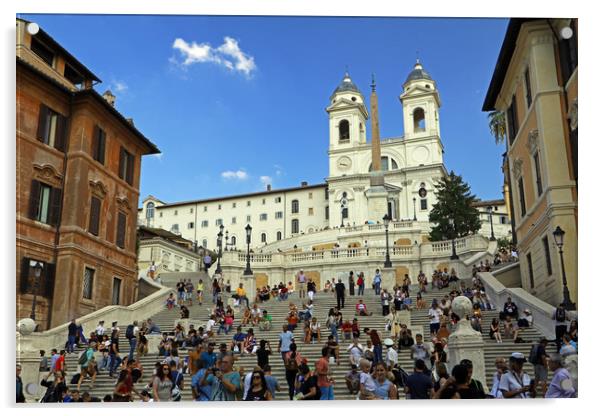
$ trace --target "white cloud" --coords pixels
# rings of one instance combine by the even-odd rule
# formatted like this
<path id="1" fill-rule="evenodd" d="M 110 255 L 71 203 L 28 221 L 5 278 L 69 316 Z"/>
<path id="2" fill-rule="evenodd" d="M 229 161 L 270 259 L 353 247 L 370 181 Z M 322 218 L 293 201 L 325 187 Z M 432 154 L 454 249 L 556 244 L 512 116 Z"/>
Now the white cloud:
<path id="1" fill-rule="evenodd" d="M 265 185 L 272 184 L 272 178 L 269 176 L 261 176 L 260 179 L 261 183 L 265 186 Z"/>
<path id="2" fill-rule="evenodd" d="M 248 176 L 247 172 L 243 170 L 239 170 L 235 171 L 225 171 L 221 173 L 222 178 L 229 180 L 231 179 L 238 180 L 245 180 L 249 177 Z"/>
<path id="3" fill-rule="evenodd" d="M 115 81 L 114 84 L 115 91 L 119 93 L 120 92 L 122 92 L 128 89 L 128 85 L 123 82 L 119 81 Z"/>
<path id="4" fill-rule="evenodd" d="M 279 165 L 275 164 L 277 165 L 274 165 L 276 176 L 281 176 L 283 172 L 283 168 Z"/>
<path id="5" fill-rule="evenodd" d="M 189 43 L 178 37 L 171 46 L 179 51 L 184 59 L 181 63 L 174 58 L 170 58 L 170 62 L 175 62 L 185 67 L 197 63 L 214 63 L 223 66 L 232 71 L 236 71 L 244 73 L 248 78 L 255 69 L 257 68 L 253 57 L 243 52 L 238 45 L 238 41 L 230 37 L 226 36 L 224 39 L 224 43 L 216 48 L 214 48 L 208 43 L 199 43 L 193 42 Z"/>

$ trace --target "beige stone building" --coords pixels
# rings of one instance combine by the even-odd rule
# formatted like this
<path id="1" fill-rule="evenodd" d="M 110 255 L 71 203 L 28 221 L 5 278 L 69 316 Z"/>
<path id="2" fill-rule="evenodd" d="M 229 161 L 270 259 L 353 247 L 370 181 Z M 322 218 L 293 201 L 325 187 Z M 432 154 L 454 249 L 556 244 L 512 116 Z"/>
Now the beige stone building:
<path id="1" fill-rule="evenodd" d="M 558 226 L 564 231 L 564 262 L 571 300 L 577 302 L 578 260 L 577 153 L 578 126 L 577 122 L 578 76 L 577 57 L 578 19 L 511 19 L 506 34 L 483 107 L 484 111 L 505 111 L 507 127 L 507 148 L 505 168 L 505 181 L 510 188 L 511 210 L 520 258 L 520 268 L 523 288 L 544 301 L 554 304 L 564 301 L 561 260 L 553 233 Z"/>

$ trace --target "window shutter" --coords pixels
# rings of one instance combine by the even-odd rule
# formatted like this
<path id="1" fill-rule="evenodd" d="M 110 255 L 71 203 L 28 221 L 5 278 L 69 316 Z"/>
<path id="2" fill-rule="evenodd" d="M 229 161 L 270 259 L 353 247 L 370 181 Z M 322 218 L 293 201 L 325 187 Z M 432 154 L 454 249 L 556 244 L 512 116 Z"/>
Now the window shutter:
<path id="1" fill-rule="evenodd" d="M 51 193 L 50 209 L 49 224 L 54 226 L 58 226 L 59 219 L 60 215 L 62 198 L 62 193 L 61 189 L 57 188 L 52 188 Z"/>
<path id="2" fill-rule="evenodd" d="M 89 225 L 88 231 L 97 237 L 99 233 L 99 229 L 100 211 L 101 203 L 99 199 L 95 197 L 91 197 Z"/>
<path id="3" fill-rule="evenodd" d="M 99 129 L 100 135 L 98 139 L 98 156 L 97 160 L 102 164 L 104 165 L 105 159 L 105 152 L 106 134 L 103 130 Z"/>
<path id="4" fill-rule="evenodd" d="M 124 175 L 124 171 L 125 157 L 126 157 L 124 148 L 122 147 L 121 146 L 120 152 L 119 165 L 119 169 L 118 174 L 119 178 L 124 179 L 125 179 Z"/>
<path id="5" fill-rule="evenodd" d="M 127 160 L 126 182 L 131 185 L 133 184 L 133 176 L 134 160 L 134 156 L 131 154 L 126 152 Z"/>
<path id="6" fill-rule="evenodd" d="M 117 237 L 116 241 L 116 245 L 121 248 L 125 248 L 125 242 L 126 220 L 126 215 L 120 212 L 118 214 Z"/>
<path id="7" fill-rule="evenodd" d="M 39 141 L 44 142 L 45 138 L 46 128 L 46 123 L 48 115 L 48 109 L 44 104 L 40 104 L 39 118 L 38 125 L 37 135 L 36 137 Z"/>
<path id="8" fill-rule="evenodd" d="M 38 217 L 40 193 L 41 186 L 39 181 L 32 180 L 30 195 L 29 218 L 36 220 Z"/>
<path id="9" fill-rule="evenodd" d="M 57 128 L 55 144 L 55 148 L 60 151 L 64 152 L 65 150 L 66 139 L 67 129 L 67 118 L 59 114 L 57 118 Z"/>
<path id="10" fill-rule="evenodd" d="M 30 288 L 28 287 L 29 285 L 29 265 L 30 259 L 26 257 L 24 257 L 23 256 L 21 265 L 20 288 L 20 293 L 24 294 L 29 292 Z"/>
<path id="11" fill-rule="evenodd" d="M 54 290 L 55 276 L 55 264 L 46 263 L 45 266 L 44 284 L 43 289 L 44 289 L 43 296 L 51 300 L 53 295 Z"/>
<path id="12" fill-rule="evenodd" d="M 100 130 L 98 126 L 96 124 L 94 127 L 92 138 L 92 155 L 93 159 L 98 161 L 99 159 L 99 134 Z"/>

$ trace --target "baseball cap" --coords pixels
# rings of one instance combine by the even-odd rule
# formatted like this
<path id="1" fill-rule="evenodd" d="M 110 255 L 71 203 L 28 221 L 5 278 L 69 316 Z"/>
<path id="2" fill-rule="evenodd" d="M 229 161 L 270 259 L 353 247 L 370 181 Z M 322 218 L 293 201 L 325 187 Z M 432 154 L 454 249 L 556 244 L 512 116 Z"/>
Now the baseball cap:
<path id="1" fill-rule="evenodd" d="M 523 362 L 523 363 L 527 361 L 524 355 L 525 354 L 523 354 L 519 352 L 513 352 L 510 357 L 510 360 L 518 362 Z"/>

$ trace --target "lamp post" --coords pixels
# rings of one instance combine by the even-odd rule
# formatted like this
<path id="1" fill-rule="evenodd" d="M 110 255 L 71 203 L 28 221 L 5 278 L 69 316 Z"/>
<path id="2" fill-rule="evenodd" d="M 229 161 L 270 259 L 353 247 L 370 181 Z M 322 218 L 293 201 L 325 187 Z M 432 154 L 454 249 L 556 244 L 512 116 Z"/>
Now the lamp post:
<path id="1" fill-rule="evenodd" d="M 495 241 L 496 239 L 494 235 L 493 222 L 493 218 L 492 211 L 493 213 L 493 208 L 492 206 L 488 206 L 487 209 L 488 215 L 489 213 L 489 218 L 491 229 L 491 235 L 489 239 L 491 241 Z"/>
<path id="2" fill-rule="evenodd" d="M 456 236 L 456 232 L 454 218 L 451 218 L 449 221 L 451 225 L 453 230 L 452 237 L 452 254 L 450 258 L 452 260 L 457 260 L 460 258 L 457 256 L 456 249 L 455 240 Z"/>
<path id="3" fill-rule="evenodd" d="M 35 310 L 36 312 L 37 297 L 39 282 L 40 277 L 43 269 L 43 266 L 39 263 L 41 262 L 35 262 L 35 265 L 33 266 L 34 270 L 34 276 L 35 276 L 33 292 L 32 311 L 30 316 L 33 321 L 37 320 L 36 319 Z"/>
<path id="4" fill-rule="evenodd" d="M 217 274 L 221 274 L 222 273 L 221 264 L 222 248 L 223 228 L 224 228 L 223 224 L 219 226 L 220 230 L 218 234 L 217 235 L 218 257 L 218 261 L 215 273 Z"/>
<path id="5" fill-rule="evenodd" d="M 386 253 L 384 265 L 384 268 L 391 268 L 392 264 L 390 260 L 389 249 L 388 227 L 389 226 L 390 218 L 386 213 L 383 218 L 384 226 L 385 226 L 386 244 Z"/>
<path id="6" fill-rule="evenodd" d="M 563 257 L 563 250 L 562 250 L 564 239 L 565 231 L 560 228 L 560 226 L 557 226 L 553 233 L 554 239 L 559 251 L 560 256 L 562 273 L 563 293 L 563 302 L 564 306 L 567 311 L 572 311 L 576 310 L 575 304 L 571 301 L 570 296 L 569 290 L 567 286 L 566 274 L 565 269 Z"/>
<path id="7" fill-rule="evenodd" d="M 246 233 L 247 251 L 246 263 L 246 267 L 243 274 L 244 275 L 246 276 L 253 275 L 250 264 L 250 252 L 251 234 L 252 228 L 249 223 L 245 228 Z"/>
<path id="8" fill-rule="evenodd" d="M 417 198 L 413 197 L 413 202 L 414 214 L 413 221 L 417 221 L 416 212 L 416 199 Z"/>

